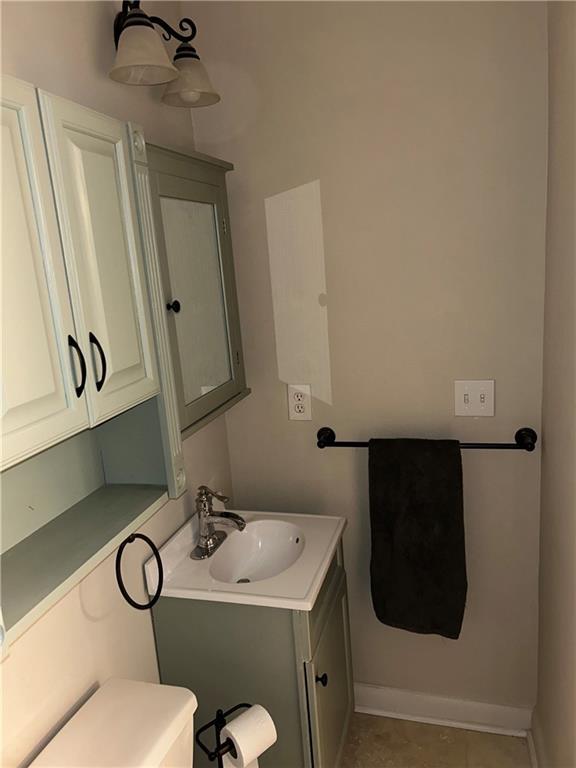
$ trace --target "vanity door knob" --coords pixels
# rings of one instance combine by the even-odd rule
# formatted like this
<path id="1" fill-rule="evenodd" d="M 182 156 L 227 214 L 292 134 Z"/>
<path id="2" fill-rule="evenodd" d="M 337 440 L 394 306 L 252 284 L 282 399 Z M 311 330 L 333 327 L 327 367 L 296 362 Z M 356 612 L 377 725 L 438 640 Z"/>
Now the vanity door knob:
<path id="1" fill-rule="evenodd" d="M 166 304 L 166 306 L 167 310 L 171 310 L 176 313 L 179 313 L 181 309 L 181 305 L 179 301 L 175 298 L 173 301 Z"/>
<path id="2" fill-rule="evenodd" d="M 322 686 L 325 687 L 328 685 L 328 677 L 327 673 L 324 673 L 320 676 L 316 675 L 315 680 L 317 683 L 321 683 Z"/>

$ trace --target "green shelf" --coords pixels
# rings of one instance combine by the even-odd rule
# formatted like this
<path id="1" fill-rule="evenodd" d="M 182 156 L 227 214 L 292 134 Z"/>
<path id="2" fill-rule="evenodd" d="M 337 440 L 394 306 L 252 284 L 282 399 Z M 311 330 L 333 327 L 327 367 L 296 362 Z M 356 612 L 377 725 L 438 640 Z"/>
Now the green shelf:
<path id="1" fill-rule="evenodd" d="M 122 540 L 155 513 L 167 501 L 166 486 L 121 484 L 101 487 L 1 555 L 0 560 L 0 585 L 1 603 L 5 627 L 9 635 L 20 634 L 106 557 L 114 551 Z"/>

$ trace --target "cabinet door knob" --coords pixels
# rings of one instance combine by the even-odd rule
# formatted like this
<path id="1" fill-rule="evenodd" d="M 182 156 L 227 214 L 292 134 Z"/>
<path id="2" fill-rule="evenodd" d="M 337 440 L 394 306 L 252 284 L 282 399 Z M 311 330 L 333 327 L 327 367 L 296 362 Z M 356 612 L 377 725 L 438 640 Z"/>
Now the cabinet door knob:
<path id="1" fill-rule="evenodd" d="M 170 311 L 171 310 L 176 313 L 180 313 L 181 306 L 180 302 L 176 299 L 173 300 L 173 301 L 166 304 L 166 308 Z"/>
<path id="2" fill-rule="evenodd" d="M 316 675 L 315 680 L 317 683 L 321 683 L 322 686 L 325 687 L 328 685 L 328 677 L 327 673 L 324 673 L 320 676 Z"/>

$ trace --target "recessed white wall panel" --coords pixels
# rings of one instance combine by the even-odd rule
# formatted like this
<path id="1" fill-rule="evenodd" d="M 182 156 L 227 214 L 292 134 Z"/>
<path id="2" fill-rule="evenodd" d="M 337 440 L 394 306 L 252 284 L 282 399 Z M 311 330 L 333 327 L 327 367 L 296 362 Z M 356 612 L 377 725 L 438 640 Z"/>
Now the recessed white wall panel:
<path id="1" fill-rule="evenodd" d="M 320 189 L 320 181 L 316 180 L 266 199 L 265 204 L 278 369 L 279 377 L 285 383 L 300 381 L 310 382 L 313 396 L 329 404 L 332 402 L 323 234 Z"/>

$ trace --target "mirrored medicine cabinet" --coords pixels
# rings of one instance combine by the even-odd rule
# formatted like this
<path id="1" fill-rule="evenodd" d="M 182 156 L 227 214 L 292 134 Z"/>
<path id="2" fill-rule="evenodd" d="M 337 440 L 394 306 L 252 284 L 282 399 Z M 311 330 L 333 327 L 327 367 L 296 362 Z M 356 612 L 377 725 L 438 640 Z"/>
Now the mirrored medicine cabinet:
<path id="1" fill-rule="evenodd" d="M 231 164 L 198 155 L 183 155 L 160 147 L 148 146 L 147 150 L 155 227 L 173 363 L 181 429 L 189 433 L 248 394 L 245 379 L 226 195 L 225 173 L 232 168 Z"/>

